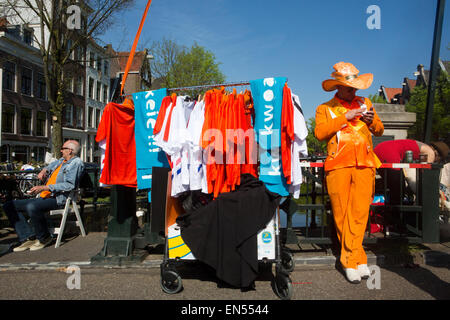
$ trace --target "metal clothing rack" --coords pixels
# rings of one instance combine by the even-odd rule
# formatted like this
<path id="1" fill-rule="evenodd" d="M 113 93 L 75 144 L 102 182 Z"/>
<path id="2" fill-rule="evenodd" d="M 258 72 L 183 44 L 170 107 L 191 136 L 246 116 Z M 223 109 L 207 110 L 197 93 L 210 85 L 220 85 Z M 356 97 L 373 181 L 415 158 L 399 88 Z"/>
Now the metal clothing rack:
<path id="1" fill-rule="evenodd" d="M 167 91 L 173 92 L 177 91 L 192 90 L 208 88 L 220 87 L 224 87 L 241 86 L 250 85 L 250 82 L 248 81 L 243 81 L 241 82 L 227 83 L 219 84 L 215 84 L 203 85 L 186 87 L 170 88 L 167 89 Z"/>
<path id="2" fill-rule="evenodd" d="M 250 85 L 250 81 L 245 81 L 241 82 L 225 83 L 220 84 L 216 84 L 202 85 L 185 87 L 171 88 L 167 88 L 167 92 L 172 92 L 188 90 L 192 90 L 208 88 L 222 87 L 226 87 L 241 86 Z M 122 98 L 128 97 L 132 96 L 132 94 L 129 94 L 120 96 Z"/>
<path id="3" fill-rule="evenodd" d="M 167 88 L 167 91 L 170 92 L 182 91 L 209 88 L 224 87 L 245 86 L 250 85 L 250 81 L 243 81 L 239 82 L 235 82 L 218 84 L 199 85 L 197 86 L 180 87 L 174 88 Z M 129 94 L 128 95 L 124 95 L 122 96 L 123 98 L 128 97 L 133 95 Z"/>

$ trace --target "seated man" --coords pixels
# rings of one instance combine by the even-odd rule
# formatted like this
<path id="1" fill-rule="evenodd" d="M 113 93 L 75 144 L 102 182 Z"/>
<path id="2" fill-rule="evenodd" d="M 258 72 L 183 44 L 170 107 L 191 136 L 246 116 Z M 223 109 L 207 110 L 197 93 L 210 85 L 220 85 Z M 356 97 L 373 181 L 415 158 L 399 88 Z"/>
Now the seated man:
<path id="1" fill-rule="evenodd" d="M 69 192 L 77 187 L 80 178 L 84 169 L 84 163 L 77 155 L 80 149 L 79 142 L 72 140 L 66 141 L 61 149 L 62 154 L 62 158 L 51 163 L 38 174 L 39 179 L 43 181 L 47 175 L 50 175 L 46 184 L 34 187 L 28 192 L 32 194 L 40 194 L 37 198 L 10 201 L 4 204 L 3 208 L 10 222 L 15 229 L 21 243 L 22 244 L 12 250 L 16 252 L 24 251 L 28 249 L 32 251 L 39 250 L 50 244 L 53 240 L 49 232 L 45 215 L 46 212 L 64 207 Z M 23 214 L 24 212 L 31 220 L 31 226 L 26 220 Z"/>

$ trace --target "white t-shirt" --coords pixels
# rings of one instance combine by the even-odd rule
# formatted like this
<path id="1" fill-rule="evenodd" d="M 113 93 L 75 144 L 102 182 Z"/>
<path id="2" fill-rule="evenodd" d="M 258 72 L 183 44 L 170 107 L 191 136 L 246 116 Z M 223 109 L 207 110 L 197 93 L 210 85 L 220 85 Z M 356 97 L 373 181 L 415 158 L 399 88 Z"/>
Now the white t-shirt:
<path id="1" fill-rule="evenodd" d="M 105 139 L 103 140 L 102 140 L 98 143 L 100 151 L 101 151 L 100 164 L 100 177 L 104 166 L 105 155 L 106 151 L 106 139 Z M 99 181 L 99 186 L 102 187 L 108 187 L 111 185 L 104 184 L 100 182 Z"/>
<path id="2" fill-rule="evenodd" d="M 194 108 L 190 116 L 188 127 L 189 153 L 189 178 L 190 190 L 203 190 L 202 186 L 206 183 L 206 177 L 202 163 L 202 149 L 199 144 L 203 125 L 204 121 L 204 109 L 205 105 L 203 101 L 201 101 L 196 103 Z"/>
<path id="3" fill-rule="evenodd" d="M 306 139 L 308 132 L 305 120 L 303 115 L 301 111 L 301 104 L 298 96 L 294 94 L 291 94 L 294 111 L 294 140 L 291 146 L 291 179 L 292 183 L 289 187 L 289 192 L 293 194 L 294 198 L 298 199 L 300 195 L 300 188 L 302 181 L 302 169 L 300 165 L 300 152 L 303 156 L 307 156 L 308 154 Z"/>
<path id="4" fill-rule="evenodd" d="M 180 193 L 191 190 L 204 190 L 203 186 L 207 184 L 202 163 L 202 150 L 199 144 L 204 120 L 204 102 L 185 101 L 185 96 L 178 96 L 175 106 L 169 106 L 166 113 L 161 132 L 155 138 L 156 144 L 162 148 L 171 158 L 172 164 L 172 183 L 171 196 L 178 197 Z M 169 132 L 167 141 L 163 141 L 163 137 L 167 126 L 169 126 Z M 171 120 L 168 124 L 168 116 L 172 112 Z"/>

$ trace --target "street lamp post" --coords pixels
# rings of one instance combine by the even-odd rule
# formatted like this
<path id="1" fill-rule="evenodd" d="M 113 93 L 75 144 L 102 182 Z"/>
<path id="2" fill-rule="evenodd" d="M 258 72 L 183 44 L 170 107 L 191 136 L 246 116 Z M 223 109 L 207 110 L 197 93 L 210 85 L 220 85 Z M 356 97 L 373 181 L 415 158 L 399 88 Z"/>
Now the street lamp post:
<path id="1" fill-rule="evenodd" d="M 437 5 L 434 33 L 433 45 L 431 59 L 430 72 L 429 79 L 427 100 L 425 120 L 424 139 L 424 143 L 429 144 L 431 140 L 433 112 L 437 73 L 438 73 L 439 56 L 441 40 L 445 5 L 445 0 L 438 0 Z"/>

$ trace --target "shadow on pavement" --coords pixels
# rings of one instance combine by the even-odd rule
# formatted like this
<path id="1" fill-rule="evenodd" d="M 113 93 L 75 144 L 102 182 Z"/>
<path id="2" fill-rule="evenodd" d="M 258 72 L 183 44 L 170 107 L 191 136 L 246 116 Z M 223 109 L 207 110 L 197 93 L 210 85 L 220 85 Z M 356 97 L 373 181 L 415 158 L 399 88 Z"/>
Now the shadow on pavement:
<path id="1" fill-rule="evenodd" d="M 446 300 L 450 299 L 450 283 L 447 282 L 441 279 L 428 269 L 424 268 L 417 264 L 407 264 L 403 266 L 385 266 L 382 268 L 390 271 L 394 272 L 412 284 L 431 295 L 434 298 L 438 300 Z M 444 268 L 449 268 L 447 264 L 447 266 L 438 266 Z"/>

